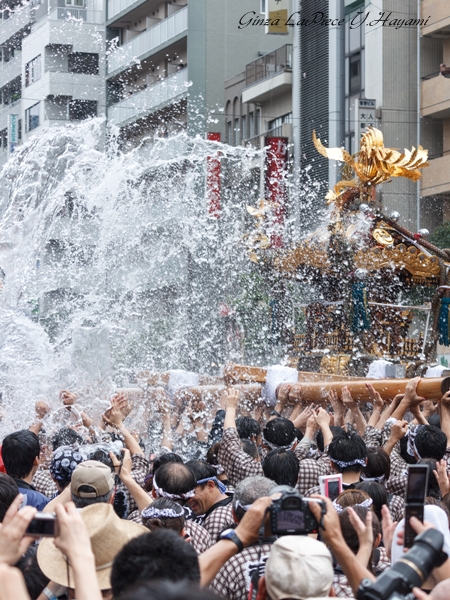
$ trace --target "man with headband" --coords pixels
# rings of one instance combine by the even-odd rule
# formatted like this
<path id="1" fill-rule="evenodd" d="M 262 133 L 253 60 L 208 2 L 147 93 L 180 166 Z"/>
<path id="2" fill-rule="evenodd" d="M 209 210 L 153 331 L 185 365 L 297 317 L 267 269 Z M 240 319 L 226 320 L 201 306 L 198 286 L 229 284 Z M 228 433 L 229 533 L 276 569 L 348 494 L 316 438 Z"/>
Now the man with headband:
<path id="1" fill-rule="evenodd" d="M 357 434 L 352 432 L 344 432 L 333 439 L 329 445 L 328 455 L 333 469 L 338 473 L 342 473 L 343 485 L 343 490 L 354 488 L 357 483 L 359 483 L 361 472 L 367 462 L 367 448 L 365 443 L 361 437 Z M 320 485 L 308 490 L 306 494 L 308 496 L 320 493 Z"/>
<path id="2" fill-rule="evenodd" d="M 231 502 L 232 498 L 226 494 L 227 488 L 216 476 L 216 470 L 208 462 L 197 460 L 188 461 L 187 465 L 194 474 L 196 480 L 196 484 L 193 497 L 188 500 L 188 505 L 192 510 L 196 517 L 196 522 L 200 524 L 210 533 L 213 543 L 217 541 L 219 535 L 223 530 L 233 526 L 234 522 L 232 511 Z"/>

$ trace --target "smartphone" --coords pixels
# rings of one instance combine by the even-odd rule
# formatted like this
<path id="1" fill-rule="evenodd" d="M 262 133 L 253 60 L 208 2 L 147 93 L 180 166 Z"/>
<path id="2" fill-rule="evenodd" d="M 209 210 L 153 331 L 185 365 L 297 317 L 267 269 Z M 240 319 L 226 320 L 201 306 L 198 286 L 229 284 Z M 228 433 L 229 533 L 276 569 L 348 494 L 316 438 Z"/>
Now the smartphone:
<path id="1" fill-rule="evenodd" d="M 53 513 L 37 513 L 30 523 L 26 531 L 25 535 L 36 538 L 47 537 L 57 537 L 59 533 L 58 523 L 56 515 Z"/>
<path id="2" fill-rule="evenodd" d="M 429 471 L 429 467 L 426 465 L 409 465 L 406 491 L 405 498 L 405 521 L 404 548 L 411 548 L 417 534 L 412 528 L 409 522 L 410 518 L 414 516 L 423 522 L 424 516 L 424 505 L 428 487 Z"/>
<path id="3" fill-rule="evenodd" d="M 336 499 L 342 491 L 342 474 L 335 474 L 333 475 L 319 476 L 319 481 L 321 494 L 327 497 L 332 501 Z"/>

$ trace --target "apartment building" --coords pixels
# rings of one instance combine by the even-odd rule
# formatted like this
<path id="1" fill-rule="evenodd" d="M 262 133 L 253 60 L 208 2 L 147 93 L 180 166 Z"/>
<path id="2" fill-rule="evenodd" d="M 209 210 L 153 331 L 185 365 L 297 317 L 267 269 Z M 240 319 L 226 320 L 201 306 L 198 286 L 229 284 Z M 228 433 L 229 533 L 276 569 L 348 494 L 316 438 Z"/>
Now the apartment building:
<path id="1" fill-rule="evenodd" d="M 46 0 L 12 4 L 3 0 L 1 4 L 0 37 L 1 60 L 0 65 L 0 165 L 5 162 L 17 145 L 44 126 L 61 125 L 96 115 L 105 114 L 104 10 L 102 0 Z"/>
<path id="2" fill-rule="evenodd" d="M 421 50 L 421 113 L 422 135 L 425 147 L 431 146 L 432 150 L 429 154 L 430 166 L 424 170 L 421 185 L 421 210 L 424 226 L 429 226 L 425 220 L 430 213 L 434 216 L 430 229 L 438 221 L 450 221 L 450 3 L 437 0 L 422 0 L 421 5 L 422 18 L 430 17 L 427 23 L 421 30 L 422 39 Z"/>
<path id="3" fill-rule="evenodd" d="M 239 19 L 247 12 L 260 16 L 265 4 L 260 0 L 176 0 L 170 2 L 158 0 L 107 0 L 107 23 L 109 44 L 107 77 L 108 119 L 120 127 L 125 139 L 132 145 L 144 138 L 151 140 L 154 135 L 168 135 L 184 128 L 192 135 L 204 135 L 209 131 L 220 133 L 222 138 L 234 142 L 256 135 L 264 117 L 262 112 L 254 107 L 252 116 L 243 114 L 240 93 L 233 91 L 232 141 L 230 135 L 230 111 L 223 117 L 224 97 L 224 82 L 235 77 L 237 73 L 245 73 L 246 65 L 287 43 L 286 36 L 266 36 L 264 27 L 257 26 L 239 30 Z M 243 83 L 246 75 L 239 75 L 237 84 Z"/>

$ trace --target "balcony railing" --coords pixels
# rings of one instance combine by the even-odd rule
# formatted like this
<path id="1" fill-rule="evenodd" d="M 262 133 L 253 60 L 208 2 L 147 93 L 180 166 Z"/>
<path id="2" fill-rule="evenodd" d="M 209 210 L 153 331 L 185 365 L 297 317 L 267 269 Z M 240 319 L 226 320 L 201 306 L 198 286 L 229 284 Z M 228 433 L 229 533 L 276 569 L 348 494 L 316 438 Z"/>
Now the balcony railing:
<path id="1" fill-rule="evenodd" d="M 108 108 L 108 119 L 115 124 L 119 124 L 132 118 L 137 117 L 143 113 L 148 113 L 162 104 L 180 97 L 187 92 L 188 73 L 188 69 L 186 68 L 173 75 L 113 105 Z"/>
<path id="2" fill-rule="evenodd" d="M 31 20 L 30 17 L 30 9 L 28 5 L 19 8 L 7 19 L 0 19 L 0 44 L 9 39 L 13 35 L 18 32 L 29 24 Z"/>
<path id="3" fill-rule="evenodd" d="M 282 72 L 292 70 L 292 44 L 288 44 L 276 50 L 266 54 L 246 65 L 245 75 L 246 73 L 246 87 L 266 78 L 270 77 Z"/>
<path id="4" fill-rule="evenodd" d="M 7 62 L 0 62 L 0 87 L 2 87 L 7 83 L 13 79 L 21 75 L 21 67 L 22 69 L 21 60 L 21 52 L 16 50 L 13 58 Z"/>
<path id="5" fill-rule="evenodd" d="M 120 47 L 108 57 L 108 73 L 127 66 L 141 56 L 178 35 L 187 30 L 188 24 L 187 6 L 140 34 L 127 43 Z"/>
<path id="6" fill-rule="evenodd" d="M 32 30 L 35 31 L 48 22 L 46 21 L 59 21 L 78 22 L 82 21 L 89 24 L 104 24 L 104 12 L 100 10 L 93 10 L 84 8 L 58 7 L 47 14 L 32 25 Z"/>

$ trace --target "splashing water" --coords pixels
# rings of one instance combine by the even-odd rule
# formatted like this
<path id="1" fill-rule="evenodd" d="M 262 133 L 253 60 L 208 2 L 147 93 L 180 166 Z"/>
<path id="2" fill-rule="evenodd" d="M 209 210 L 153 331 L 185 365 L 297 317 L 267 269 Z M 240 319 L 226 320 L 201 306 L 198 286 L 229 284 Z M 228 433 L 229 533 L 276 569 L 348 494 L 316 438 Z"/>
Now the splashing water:
<path id="1" fill-rule="evenodd" d="M 254 226 L 244 207 L 256 204 L 259 197 L 259 176 L 253 166 L 262 153 L 253 149 L 229 147 L 180 134 L 123 154 L 114 132 L 107 132 L 101 118 L 72 126 L 44 131 L 18 150 L 3 169 L 0 202 L 0 266 L 5 275 L 0 297 L 0 388 L 8 415 L 2 428 L 11 429 L 32 420 L 34 402 L 40 394 L 56 407 L 59 389 L 71 389 L 92 402 L 109 397 L 115 387 L 128 381 L 141 369 L 183 368 L 203 372 L 216 372 L 225 361 L 242 359 L 244 343 L 232 316 L 219 316 L 220 305 L 233 306 L 253 273 L 242 240 L 243 233 Z M 205 192 L 206 158 L 221 148 L 222 184 L 220 220 L 209 216 Z M 269 326 L 265 308 L 254 316 L 262 340 L 266 339 Z M 271 348 L 263 343 L 263 352 L 253 358 L 247 351 L 246 360 L 269 359 Z M 314 190 L 307 190 L 306 201 L 314 196 Z"/>

